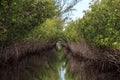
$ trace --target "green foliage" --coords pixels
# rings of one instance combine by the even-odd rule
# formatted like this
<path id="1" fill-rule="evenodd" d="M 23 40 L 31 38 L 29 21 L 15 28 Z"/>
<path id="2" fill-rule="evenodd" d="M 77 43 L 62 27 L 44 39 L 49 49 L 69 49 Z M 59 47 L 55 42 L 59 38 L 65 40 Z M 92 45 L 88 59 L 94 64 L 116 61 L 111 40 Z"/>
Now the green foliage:
<path id="1" fill-rule="evenodd" d="M 57 5 L 56 7 L 55 0 L 0 0 L 0 28 L 3 27 L 4 31 L 4 32 L 0 30 L 0 42 L 3 41 L 10 41 L 23 40 L 21 39 L 27 40 L 25 39 L 31 40 L 31 39 L 35 41 L 36 40 L 40 42 L 40 41 L 44 41 L 49 42 L 58 41 L 62 36 L 62 27 L 63 23 L 60 19 L 55 17 L 59 10 Z M 45 65 L 44 66 L 40 71 L 36 77 L 36 80 L 58 80 L 59 78 L 58 70 L 59 64 L 60 63 L 58 54 L 54 53 L 56 54 L 54 55 L 49 56 L 51 57 L 50 59 L 45 61 Z"/>
<path id="2" fill-rule="evenodd" d="M 67 41 L 68 42 L 78 42 L 85 41 L 86 43 L 91 45 L 94 46 L 101 48 L 101 47 L 104 48 L 106 46 L 118 48 L 120 48 L 120 0 L 97 0 L 90 6 L 90 10 L 85 11 L 85 15 L 83 16 L 84 17 L 73 22 L 70 22 L 66 28 L 64 32 L 65 36 L 65 38 Z M 78 80 L 78 79 L 73 78 L 77 76 L 76 74 L 74 77 L 73 72 L 71 72 L 69 68 L 69 63 L 66 68 L 67 69 L 66 72 L 66 80 Z"/>
<path id="3" fill-rule="evenodd" d="M 77 22 L 73 22 L 73 21 L 69 23 L 66 27 L 64 31 L 65 40 L 68 42 L 77 42 L 81 41 L 80 33 L 78 33 L 78 29 Z M 80 32 L 80 31 L 79 30 L 79 32 Z"/>
<path id="4" fill-rule="evenodd" d="M 72 71 L 70 71 L 69 66 L 67 63 L 66 68 L 65 80 L 78 80 L 77 77 L 77 75 L 73 75 Z"/>
<path id="5" fill-rule="evenodd" d="M 61 40 L 63 34 L 62 33 L 62 27 L 63 23 L 60 19 L 56 19 L 54 18 L 52 19 L 48 19 L 41 25 L 32 30 L 29 34 L 27 39 L 37 40 L 41 41 L 45 41 L 49 42 L 50 41 L 51 42 Z"/>
<path id="6" fill-rule="evenodd" d="M 6 40 L 17 40 L 22 38 L 38 25 L 43 23 L 47 18 L 53 18 L 51 17 L 55 16 L 57 7 L 56 8 L 55 1 L 53 0 L 25 0 L 1 0 L 0 7 L 1 5 L 0 9 L 1 13 L 0 11 L 0 26 L 2 26 L 7 30 L 6 34 L 7 34 Z"/>
<path id="7" fill-rule="evenodd" d="M 79 37 L 83 38 L 86 42 L 99 47 L 102 46 L 120 47 L 120 30 L 119 32 L 120 28 L 119 26 L 120 24 L 120 16 L 119 18 L 120 10 L 120 6 L 117 5 L 120 5 L 120 1 L 118 0 L 101 0 L 101 2 L 96 2 L 92 5 L 90 7 L 91 9 L 87 11 L 85 11 L 85 14 L 83 18 L 78 20 L 77 19 L 76 27 L 78 27 L 77 33 L 80 33 Z M 72 28 L 71 31 L 72 31 L 71 35 L 75 34 L 74 30 L 73 32 L 72 30 L 75 28 Z"/>

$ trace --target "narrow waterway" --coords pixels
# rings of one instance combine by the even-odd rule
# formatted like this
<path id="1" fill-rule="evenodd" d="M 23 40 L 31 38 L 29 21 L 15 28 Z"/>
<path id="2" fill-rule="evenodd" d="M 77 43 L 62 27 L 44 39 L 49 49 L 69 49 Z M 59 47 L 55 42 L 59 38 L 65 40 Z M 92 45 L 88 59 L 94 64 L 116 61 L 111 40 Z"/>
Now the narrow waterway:
<path id="1" fill-rule="evenodd" d="M 63 62 L 59 70 L 60 80 L 65 80 L 65 78 L 66 68 L 63 66 L 65 66 L 65 62 Z"/>

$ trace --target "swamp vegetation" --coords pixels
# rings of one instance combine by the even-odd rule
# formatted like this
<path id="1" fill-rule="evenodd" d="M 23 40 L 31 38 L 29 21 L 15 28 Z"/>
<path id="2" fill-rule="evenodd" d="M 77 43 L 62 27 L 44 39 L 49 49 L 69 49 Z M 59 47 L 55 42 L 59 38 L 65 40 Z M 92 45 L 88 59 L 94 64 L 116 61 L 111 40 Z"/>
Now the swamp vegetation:
<path id="1" fill-rule="evenodd" d="M 120 80 L 120 0 L 93 0 L 90 5 L 89 10 L 85 11 L 83 17 L 74 21 L 70 20 L 70 16 L 72 11 L 74 11 L 74 7 L 80 0 L 0 0 L 0 80 L 62 80 L 60 74 L 61 66 L 65 71 L 65 80 Z M 67 23 L 67 25 L 64 24 Z"/>

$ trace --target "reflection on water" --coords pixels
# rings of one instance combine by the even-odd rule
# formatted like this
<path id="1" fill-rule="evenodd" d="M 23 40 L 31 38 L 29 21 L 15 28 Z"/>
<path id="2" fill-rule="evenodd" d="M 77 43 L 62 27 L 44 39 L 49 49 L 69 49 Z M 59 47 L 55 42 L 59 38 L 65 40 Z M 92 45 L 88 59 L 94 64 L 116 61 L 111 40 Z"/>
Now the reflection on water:
<path id="1" fill-rule="evenodd" d="M 65 66 L 65 62 L 63 62 L 61 66 L 59 71 L 60 79 L 61 80 L 65 80 L 65 78 L 66 68 L 63 66 Z"/>

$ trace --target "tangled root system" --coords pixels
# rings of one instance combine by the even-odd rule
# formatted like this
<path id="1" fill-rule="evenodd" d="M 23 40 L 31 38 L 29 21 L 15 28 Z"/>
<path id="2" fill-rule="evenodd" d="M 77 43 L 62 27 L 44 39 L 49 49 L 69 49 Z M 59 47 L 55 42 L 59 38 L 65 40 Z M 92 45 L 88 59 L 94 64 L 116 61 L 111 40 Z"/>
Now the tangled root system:
<path id="1" fill-rule="evenodd" d="M 67 44 L 63 44 L 63 45 L 65 52 L 66 57 L 68 60 L 68 64 L 70 69 L 73 73 L 73 75 L 77 75 L 78 76 L 78 80 L 120 80 L 120 50 L 118 49 L 116 49 L 108 47 L 101 48 L 97 48 L 93 46 L 88 45 L 84 43 L 69 43 Z"/>
<path id="2" fill-rule="evenodd" d="M 35 80 L 35 75 L 36 77 L 35 73 L 36 73 L 44 68 L 44 64 L 45 65 L 47 61 L 49 61 L 51 54 L 54 55 L 55 53 L 55 45 L 56 47 L 55 43 L 35 42 L 15 42 L 9 43 L 11 42 L 4 42 L 6 43 L 1 43 L 0 48 L 0 80 Z"/>

